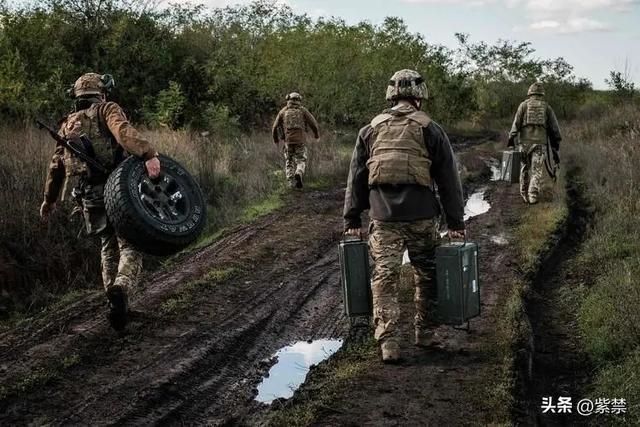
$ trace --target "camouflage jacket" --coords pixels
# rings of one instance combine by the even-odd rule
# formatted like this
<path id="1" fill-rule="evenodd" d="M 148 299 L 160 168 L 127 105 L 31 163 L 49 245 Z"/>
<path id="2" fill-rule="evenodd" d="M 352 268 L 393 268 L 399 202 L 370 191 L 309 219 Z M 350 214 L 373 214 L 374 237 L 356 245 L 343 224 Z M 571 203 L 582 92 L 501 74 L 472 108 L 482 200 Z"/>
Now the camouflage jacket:
<path id="1" fill-rule="evenodd" d="M 277 143 L 284 138 L 285 143 L 290 144 L 300 144 L 306 142 L 306 130 L 308 129 L 312 131 L 316 139 L 319 138 L 319 129 L 317 121 L 309 111 L 298 102 L 294 101 L 288 101 L 287 106 L 280 110 L 272 126 L 272 133 L 273 141 Z M 303 114 L 304 128 L 286 129 L 284 125 L 284 118 L 286 111 L 291 108 L 299 108 Z"/>
<path id="2" fill-rule="evenodd" d="M 549 104 L 545 102 L 546 106 L 545 117 L 546 122 L 544 126 L 546 134 L 553 149 L 558 150 L 562 138 L 558 122 L 555 113 Z M 536 96 L 531 97 L 520 104 L 515 116 L 511 130 L 509 134 L 510 139 L 513 139 L 517 136 L 522 136 L 523 129 L 527 126 L 526 120 L 528 107 L 530 100 L 540 100 L 543 98 Z"/>
<path id="3" fill-rule="evenodd" d="M 352 157 L 346 191 L 343 216 L 345 229 L 361 227 L 361 213 L 368 208 L 370 218 L 382 221 L 412 221 L 433 218 L 440 214 L 440 207 L 433 186 L 429 187 L 407 184 L 370 186 L 367 162 L 371 155 L 371 146 L 373 142 L 373 129 L 370 124 L 360 130 Z M 446 133 L 437 123 L 432 121 L 422 128 L 423 141 L 431 161 L 429 173 L 437 187 L 449 229 L 456 230 L 464 229 L 464 205 L 462 188 L 458 172 L 456 159 Z"/>
<path id="4" fill-rule="evenodd" d="M 97 113 L 101 122 L 105 124 L 105 130 L 111 135 L 104 135 L 114 139 L 124 150 L 130 154 L 147 160 L 157 155 L 157 151 L 130 123 L 127 119 L 121 107 L 117 104 L 113 102 L 104 102 L 97 106 Z M 57 146 L 51 160 L 44 189 L 44 196 L 45 200 L 51 203 L 56 201 L 60 195 L 67 174 L 65 170 L 65 150 L 62 146 Z M 59 134 L 65 137 L 74 125 L 68 121 L 66 117 L 61 123 Z"/>

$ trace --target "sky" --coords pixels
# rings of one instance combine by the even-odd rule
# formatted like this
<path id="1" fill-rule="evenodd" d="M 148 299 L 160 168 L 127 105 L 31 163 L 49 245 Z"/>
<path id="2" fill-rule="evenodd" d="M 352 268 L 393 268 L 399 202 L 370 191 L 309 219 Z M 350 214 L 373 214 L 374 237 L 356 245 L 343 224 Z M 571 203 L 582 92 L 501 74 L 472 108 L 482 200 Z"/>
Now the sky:
<path id="1" fill-rule="evenodd" d="M 491 43 L 503 39 L 531 42 L 537 56 L 544 58 L 564 57 L 573 66 L 576 76 L 588 78 L 596 88 L 606 88 L 605 80 L 611 70 L 626 71 L 631 79 L 640 87 L 640 0 L 401 0 L 278 0 L 287 4 L 297 12 L 306 13 L 313 17 L 340 17 L 350 24 L 365 20 L 378 25 L 388 16 L 397 16 L 405 21 L 411 31 L 423 34 L 428 42 L 456 47 L 457 43 L 454 36 L 456 32 L 468 33 L 473 41 L 485 41 Z M 249 2 L 249 0 L 193 0 L 194 3 L 202 3 L 209 7 L 218 7 Z"/>

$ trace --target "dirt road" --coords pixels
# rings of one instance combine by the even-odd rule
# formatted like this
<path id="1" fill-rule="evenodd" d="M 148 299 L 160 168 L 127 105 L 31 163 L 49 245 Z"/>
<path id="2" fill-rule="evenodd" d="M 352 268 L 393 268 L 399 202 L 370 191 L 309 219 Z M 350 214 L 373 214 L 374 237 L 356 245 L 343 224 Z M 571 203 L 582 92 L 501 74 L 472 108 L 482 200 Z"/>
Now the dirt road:
<path id="1" fill-rule="evenodd" d="M 343 200 L 343 191 L 313 191 L 291 195 L 285 208 L 248 226 L 238 227 L 212 246 L 182 260 L 179 264 L 149 278 L 133 297 L 132 308 L 138 312 L 125 335 L 119 337 L 105 323 L 103 296 L 97 292 L 28 325 L 22 325 L 0 336 L 0 382 L 3 386 L 0 404 L 0 425 L 35 424 L 199 424 L 226 424 L 241 420 L 248 413 L 259 411 L 263 406 L 253 402 L 254 389 L 269 366 L 263 362 L 278 349 L 295 340 L 341 336 L 344 329 L 336 247 L 342 227 L 339 213 Z"/>
<path id="2" fill-rule="evenodd" d="M 249 225 L 237 226 L 214 244 L 184 258 L 147 279 L 132 297 L 132 308 L 136 312 L 126 334 L 116 335 L 105 322 L 103 294 L 98 291 L 0 335 L 0 425 L 43 424 L 89 424 L 93 425 L 162 424 L 174 425 L 255 423 L 268 408 L 254 400 L 258 383 L 269 369 L 273 352 L 294 341 L 344 336 L 347 323 L 343 315 L 336 247 L 342 231 L 341 212 L 344 190 L 308 191 L 289 195 L 284 208 Z M 474 322 L 470 333 L 444 328 L 439 330 L 448 350 L 426 354 L 407 345 L 403 350 L 407 360 L 404 365 L 374 370 L 352 389 L 348 410 L 327 417 L 320 424 L 342 424 L 356 419 L 360 425 L 385 420 L 397 425 L 420 419 L 437 424 L 454 424 L 477 417 L 477 398 L 469 397 L 484 369 L 489 369 L 479 351 L 491 334 L 498 294 L 512 280 L 506 230 L 517 215 L 515 188 L 492 183 L 486 192 L 492 210 L 469 221 L 470 234 L 480 245 L 483 316 Z M 467 149 L 471 144 L 463 141 L 459 146 Z M 402 327 L 409 331 L 407 316 Z"/>

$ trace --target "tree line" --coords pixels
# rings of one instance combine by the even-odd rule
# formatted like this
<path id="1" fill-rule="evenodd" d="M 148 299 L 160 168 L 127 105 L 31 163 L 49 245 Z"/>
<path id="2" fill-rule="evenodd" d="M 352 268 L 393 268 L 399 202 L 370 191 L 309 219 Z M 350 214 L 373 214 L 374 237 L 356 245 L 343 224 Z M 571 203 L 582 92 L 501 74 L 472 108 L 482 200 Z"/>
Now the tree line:
<path id="1" fill-rule="evenodd" d="M 425 75 L 430 93 L 427 111 L 446 124 L 469 118 L 481 123 L 512 115 L 533 79 L 544 81 L 561 118 L 572 118 L 592 91 L 590 82 L 575 77 L 571 66 L 563 58 L 539 59 L 529 43 L 500 40 L 495 45 L 472 41 L 468 34 L 457 34 L 459 47 L 449 48 L 428 42 L 423 35 L 410 32 L 401 18 L 387 18 L 380 26 L 366 22 L 350 25 L 338 18 L 313 19 L 274 1 L 261 0 L 248 5 L 209 10 L 202 6 L 173 5 L 161 9 L 152 1 L 102 0 L 40 0 L 30 6 L 11 6 L 0 0 L 0 120 L 9 123 L 25 121 L 39 115 L 57 118 L 70 109 L 71 101 L 64 92 L 81 73 L 92 71 L 113 74 L 117 85 L 111 97 L 122 104 L 135 122 L 171 128 L 207 129 L 219 132 L 263 126 L 268 123 L 288 92 L 299 91 L 320 120 L 339 127 L 359 125 L 385 107 L 384 89 L 390 75 L 399 68 L 413 68 Z"/>

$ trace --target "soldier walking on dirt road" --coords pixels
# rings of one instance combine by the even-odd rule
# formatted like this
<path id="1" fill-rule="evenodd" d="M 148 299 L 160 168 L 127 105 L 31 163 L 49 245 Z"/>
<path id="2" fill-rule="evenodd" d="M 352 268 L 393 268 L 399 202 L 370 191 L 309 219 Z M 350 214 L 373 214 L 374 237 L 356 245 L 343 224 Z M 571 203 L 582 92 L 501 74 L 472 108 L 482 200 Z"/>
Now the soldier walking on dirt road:
<path id="1" fill-rule="evenodd" d="M 545 166 L 551 176 L 555 177 L 555 167 L 550 166 L 549 153 L 553 155 L 555 165 L 559 164 L 558 150 L 562 138 L 556 116 L 550 105 L 544 100 L 545 92 L 541 83 L 536 82 L 531 85 L 528 91 L 528 99 L 522 102 L 517 110 L 509 136 L 508 146 L 515 148 L 523 153 L 521 158 L 520 191 L 522 197 L 526 203 L 537 204 L 542 187 Z"/>
<path id="2" fill-rule="evenodd" d="M 285 168 L 286 178 L 290 187 L 299 189 L 303 187 L 303 177 L 305 172 L 307 159 L 306 138 L 306 131 L 311 130 L 316 140 L 319 138 L 319 130 L 317 121 L 314 117 L 302 104 L 302 97 L 298 92 L 293 92 L 286 97 L 287 104 L 278 114 L 273 124 L 272 133 L 274 143 L 277 144 L 283 139 L 285 143 Z"/>
<path id="3" fill-rule="evenodd" d="M 40 209 L 40 216 L 47 221 L 61 193 L 64 201 L 67 179 L 78 176 L 78 188 L 81 199 L 87 233 L 91 236 L 98 236 L 101 241 L 101 255 L 102 277 L 109 305 L 108 317 L 115 330 L 122 330 L 126 326 L 127 318 L 128 291 L 136 282 L 142 267 L 142 254 L 128 242 L 116 234 L 107 217 L 103 192 L 109 175 L 94 170 L 63 147 L 57 145 L 50 164 L 44 190 L 44 200 Z M 151 179 L 159 176 L 161 167 L 157 151 L 128 121 L 121 107 L 115 103 L 106 101 L 106 93 L 115 85 L 110 75 L 87 73 L 79 78 L 71 89 L 75 98 L 75 111 L 62 121 L 59 134 L 88 154 L 112 172 L 128 153 L 144 159 L 147 171 Z"/>
<path id="4" fill-rule="evenodd" d="M 435 275 L 436 220 L 440 211 L 433 184 L 437 184 L 451 238 L 463 237 L 465 233 L 463 195 L 455 157 L 447 136 L 441 127 L 419 108 L 428 95 L 424 79 L 414 70 L 401 70 L 392 75 L 385 98 L 393 103 L 393 107 L 373 119 L 371 123 L 360 130 L 351 161 L 344 206 L 345 235 L 361 236 L 361 213 L 369 208 L 369 244 L 374 263 L 372 284 L 375 337 L 380 343 L 383 362 L 392 363 L 400 360 L 398 323 L 399 315 L 398 287 L 403 252 L 408 250 L 414 274 L 415 290 L 415 344 L 419 346 L 433 345 L 433 332 L 429 329 L 433 298 L 436 292 Z"/>

